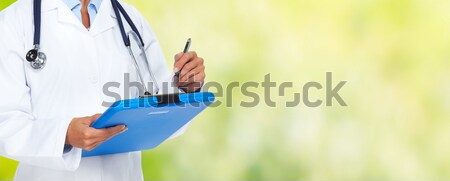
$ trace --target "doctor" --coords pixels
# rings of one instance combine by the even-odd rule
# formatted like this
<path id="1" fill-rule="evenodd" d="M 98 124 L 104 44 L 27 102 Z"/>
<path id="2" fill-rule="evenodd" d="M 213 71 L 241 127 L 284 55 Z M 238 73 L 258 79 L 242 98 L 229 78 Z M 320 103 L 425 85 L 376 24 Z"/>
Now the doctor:
<path id="1" fill-rule="evenodd" d="M 43 0 L 41 10 L 40 51 L 46 54 L 46 65 L 39 69 L 32 67 L 25 57 L 28 51 L 33 48 L 34 29 L 33 0 L 20 0 L 0 13 L 0 155 L 20 162 L 14 180 L 23 181 L 41 180 L 46 181 L 83 181 L 94 180 L 117 181 L 121 180 L 134 181 L 143 180 L 141 165 L 141 152 L 135 152 L 85 158 L 81 158 L 82 149 L 91 150 L 106 140 L 126 130 L 126 126 L 120 125 L 106 129 L 95 129 L 88 126 L 107 108 L 102 106 L 102 102 L 112 102 L 112 98 L 105 95 L 102 90 L 104 85 L 109 82 L 118 82 L 124 85 L 124 76 L 129 75 L 133 81 L 139 82 L 138 72 L 129 53 L 124 45 L 117 19 L 110 0 Z M 146 82 L 156 83 L 161 88 L 173 79 L 167 69 L 161 48 L 153 32 L 141 14 L 134 8 L 119 1 L 129 15 L 141 34 L 145 50 L 154 79 L 148 73 L 143 76 Z M 180 71 L 180 81 L 175 85 L 187 92 L 194 92 L 199 90 L 205 79 L 203 60 L 194 52 L 176 54 L 175 72 Z M 112 90 L 124 97 L 124 87 Z M 133 90 L 130 94 L 136 98 L 139 94 L 138 90 Z M 131 27 L 124 23 L 125 32 L 131 32 Z M 163 90 L 173 90 L 162 88 L 159 93 L 171 93 Z M 173 136 L 183 133 L 183 128 Z"/>

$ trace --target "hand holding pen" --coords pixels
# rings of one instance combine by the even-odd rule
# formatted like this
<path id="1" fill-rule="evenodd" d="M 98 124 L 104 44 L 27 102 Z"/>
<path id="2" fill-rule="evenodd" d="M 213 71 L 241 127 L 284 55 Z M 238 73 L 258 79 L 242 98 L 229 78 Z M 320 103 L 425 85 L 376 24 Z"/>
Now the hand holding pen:
<path id="1" fill-rule="evenodd" d="M 183 52 L 179 53 L 175 56 L 174 73 L 175 73 L 174 78 L 175 85 L 184 90 L 184 91 L 188 93 L 195 92 L 199 91 L 204 82 L 205 77 L 205 73 L 204 58 L 198 57 L 196 51 L 189 51 L 191 43 L 191 39 L 189 38 L 186 44 Z"/>

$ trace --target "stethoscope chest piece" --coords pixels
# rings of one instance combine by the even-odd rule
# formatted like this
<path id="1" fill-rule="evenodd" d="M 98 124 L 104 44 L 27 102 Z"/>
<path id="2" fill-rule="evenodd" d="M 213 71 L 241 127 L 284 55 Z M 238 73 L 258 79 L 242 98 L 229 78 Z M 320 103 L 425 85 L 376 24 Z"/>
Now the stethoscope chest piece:
<path id="1" fill-rule="evenodd" d="M 34 48 L 27 53 L 26 58 L 27 61 L 30 62 L 31 67 L 34 69 L 41 69 L 45 66 L 47 57 L 46 57 L 45 53 L 41 52 L 40 52 L 38 48 Z"/>

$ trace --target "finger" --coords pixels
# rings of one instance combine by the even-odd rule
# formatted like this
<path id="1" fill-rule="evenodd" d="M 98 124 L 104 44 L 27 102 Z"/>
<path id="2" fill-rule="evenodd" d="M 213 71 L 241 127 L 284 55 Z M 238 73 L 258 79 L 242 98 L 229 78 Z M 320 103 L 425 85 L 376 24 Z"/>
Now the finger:
<path id="1" fill-rule="evenodd" d="M 194 69 L 200 66 L 203 66 L 203 59 L 198 57 L 185 64 L 185 65 L 181 71 L 180 74 L 181 77 L 185 76 L 185 75 Z"/>
<path id="2" fill-rule="evenodd" d="M 85 138 L 93 139 L 92 143 L 93 142 L 97 142 L 100 141 L 105 138 L 104 137 L 108 136 L 108 132 L 103 129 L 96 129 L 91 127 L 90 126 L 86 132 L 87 135 L 84 136 L 88 136 Z"/>
<path id="3" fill-rule="evenodd" d="M 175 63 L 181 58 L 184 53 L 182 52 L 179 53 L 174 56 Z"/>
<path id="4" fill-rule="evenodd" d="M 174 72 L 180 72 L 178 71 L 182 70 L 186 63 L 187 63 L 197 57 L 197 56 L 196 52 L 192 51 L 193 52 L 184 53 L 176 63 L 175 62 L 174 68 Z"/>
<path id="5" fill-rule="evenodd" d="M 91 126 L 93 122 L 94 122 L 99 119 L 99 117 L 103 114 L 97 113 L 99 114 L 96 114 L 92 116 L 91 115 L 89 122 L 90 120 L 89 125 L 90 126 Z"/>
<path id="6" fill-rule="evenodd" d="M 111 135 L 107 135 L 107 134 L 102 137 L 97 137 L 95 141 L 94 141 L 88 146 L 86 147 L 92 149 L 93 149 L 103 143 L 117 135 L 122 133 L 126 131 L 127 130 L 129 129 L 126 126 L 125 129 L 121 131 L 118 133 L 114 133 Z M 107 127 L 106 129 L 108 129 Z"/>
<path id="7" fill-rule="evenodd" d="M 90 151 L 94 149 L 101 144 L 105 142 L 106 141 L 98 141 L 94 143 L 85 147 L 85 151 L 86 150 Z"/>
<path id="8" fill-rule="evenodd" d="M 86 147 L 87 148 L 85 149 L 89 151 L 94 149 L 103 143 L 115 136 L 123 132 L 125 131 L 123 131 L 119 133 L 105 138 L 106 137 L 103 137 L 100 139 L 95 140 L 94 142 Z"/>
<path id="9" fill-rule="evenodd" d="M 176 86 L 180 88 L 182 88 L 192 83 L 188 82 L 184 82 L 178 81 L 180 82 L 176 82 Z"/>
<path id="10" fill-rule="evenodd" d="M 187 93 L 195 92 L 199 90 L 201 87 L 203 83 L 201 82 L 191 82 L 182 86 L 179 87 L 181 88 Z"/>
<path id="11" fill-rule="evenodd" d="M 186 84 L 182 86 L 177 86 L 184 91 L 186 93 L 190 93 L 188 89 L 188 87 L 192 84 L 194 83 L 188 83 L 190 84 Z"/>
<path id="12" fill-rule="evenodd" d="M 91 116 L 88 116 L 86 117 L 77 118 L 80 120 L 78 120 L 81 124 L 89 126 L 93 123 L 92 122 L 96 121 L 92 119 Z"/>
<path id="13" fill-rule="evenodd" d="M 194 77 L 196 78 L 193 80 L 198 80 L 202 81 L 203 79 L 201 75 L 199 74 L 201 74 L 205 75 L 204 74 L 205 67 L 202 65 L 200 65 L 196 67 L 187 73 L 183 76 L 181 76 L 179 80 L 182 81 L 187 81 L 189 78 Z"/>
<path id="14" fill-rule="evenodd" d="M 204 82 L 205 74 L 202 72 L 198 73 L 200 74 L 196 74 L 196 75 L 191 77 L 186 80 L 177 82 L 176 85 L 176 86 L 180 87 L 184 87 L 196 82 L 200 82 L 202 84 Z"/>
<path id="15" fill-rule="evenodd" d="M 93 119 L 94 119 L 94 121 L 98 119 L 98 118 L 103 114 L 100 113 L 96 114 L 90 117 Z"/>
<path id="16" fill-rule="evenodd" d="M 193 80 L 189 80 L 188 78 L 188 80 L 176 82 L 176 86 L 179 87 L 184 87 L 189 85 L 193 83 Z"/>
<path id="17" fill-rule="evenodd" d="M 204 72 L 199 72 L 201 73 L 196 74 L 193 76 L 188 77 L 187 80 L 185 77 L 185 80 L 180 81 L 180 85 L 178 86 L 186 86 L 184 85 L 196 82 L 200 82 L 203 83 L 205 78 L 205 76 Z"/>
<path id="18" fill-rule="evenodd" d="M 128 128 L 124 125 L 118 125 L 116 126 L 107 128 L 99 129 L 98 128 L 99 134 L 100 136 L 104 138 L 107 138 L 120 133 L 126 130 Z"/>
<path id="19" fill-rule="evenodd" d="M 184 89 L 186 92 L 187 93 L 197 92 L 201 87 L 201 83 L 199 82 L 194 82 L 194 83 L 187 85 L 189 86 L 184 87 Z"/>
<path id="20" fill-rule="evenodd" d="M 81 118 L 83 124 L 86 125 L 90 126 L 90 125 L 98 119 L 101 115 L 102 114 L 94 114 L 96 115 Z"/>

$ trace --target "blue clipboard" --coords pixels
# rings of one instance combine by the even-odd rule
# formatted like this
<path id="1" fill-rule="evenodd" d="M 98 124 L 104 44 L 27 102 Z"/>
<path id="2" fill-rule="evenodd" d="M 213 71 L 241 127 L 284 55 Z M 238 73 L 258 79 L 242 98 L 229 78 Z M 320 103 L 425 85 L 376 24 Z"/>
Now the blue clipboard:
<path id="1" fill-rule="evenodd" d="M 201 93 L 183 94 L 171 94 L 152 96 L 141 98 L 126 100 L 122 100 L 115 103 L 108 109 L 90 126 L 98 129 L 110 127 L 117 125 L 123 124 L 129 127 L 127 131 L 112 138 L 90 151 L 83 150 L 82 157 L 98 156 L 103 155 L 129 152 L 152 149 L 156 147 L 169 138 L 173 134 L 196 116 L 214 102 L 215 98 L 214 94 L 209 92 L 199 92 Z"/>

